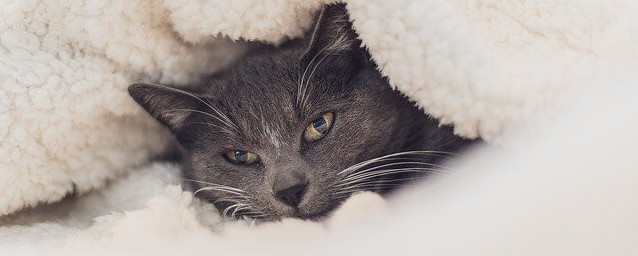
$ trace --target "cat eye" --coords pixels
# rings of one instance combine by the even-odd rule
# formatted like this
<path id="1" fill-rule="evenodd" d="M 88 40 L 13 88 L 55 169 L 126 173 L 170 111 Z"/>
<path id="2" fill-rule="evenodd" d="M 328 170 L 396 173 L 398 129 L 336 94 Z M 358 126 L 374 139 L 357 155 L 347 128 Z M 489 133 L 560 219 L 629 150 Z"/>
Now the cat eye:
<path id="1" fill-rule="evenodd" d="M 256 154 L 251 152 L 239 150 L 227 150 L 224 154 L 225 158 L 231 162 L 237 164 L 250 164 L 256 162 L 259 158 Z"/>
<path id="2" fill-rule="evenodd" d="M 304 134 L 304 138 L 308 141 L 316 141 L 322 139 L 328 132 L 331 128 L 334 120 L 334 113 L 330 112 L 324 114 L 320 117 L 314 120 L 309 124 L 305 130 Z"/>

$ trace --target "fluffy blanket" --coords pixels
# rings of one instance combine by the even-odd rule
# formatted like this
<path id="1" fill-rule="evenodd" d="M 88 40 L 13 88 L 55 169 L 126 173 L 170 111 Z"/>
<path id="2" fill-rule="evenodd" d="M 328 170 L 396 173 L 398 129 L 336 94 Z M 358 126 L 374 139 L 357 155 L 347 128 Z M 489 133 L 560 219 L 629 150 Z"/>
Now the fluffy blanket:
<path id="1" fill-rule="evenodd" d="M 210 205 L 199 201 L 180 183 L 178 166 L 151 161 L 165 150 L 169 136 L 128 98 L 125 88 L 133 81 L 150 80 L 175 84 L 189 83 L 203 73 L 221 69 L 246 52 L 246 46 L 230 39 L 258 40 L 275 44 L 302 34 L 312 21 L 312 13 L 327 1 L 284 0 L 280 1 L 230 0 L 199 1 L 167 0 L 62 1 L 0 0 L 0 217 L 0 253 L 81 253 L 88 249 L 105 253 L 136 251 L 161 253 L 342 254 L 351 253 L 377 255 L 414 252 L 451 255 L 471 254 L 638 254 L 638 187 L 634 183 L 638 178 L 638 105 L 635 101 L 638 63 L 638 3 L 631 0 L 594 1 L 580 0 L 553 1 L 467 0 L 346 0 L 356 31 L 391 84 L 445 124 L 454 124 L 458 135 L 484 138 L 498 147 L 478 149 L 456 163 L 454 176 L 436 178 L 388 201 L 367 193 L 353 196 L 323 224 L 291 220 L 263 225 L 222 220 Z"/>

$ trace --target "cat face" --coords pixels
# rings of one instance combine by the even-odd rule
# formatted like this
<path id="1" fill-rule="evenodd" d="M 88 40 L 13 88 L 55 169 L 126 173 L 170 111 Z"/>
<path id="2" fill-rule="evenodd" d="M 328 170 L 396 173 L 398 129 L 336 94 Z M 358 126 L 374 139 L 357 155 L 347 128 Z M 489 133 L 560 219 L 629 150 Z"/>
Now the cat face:
<path id="1" fill-rule="evenodd" d="M 293 41 L 277 48 L 269 48 L 247 57 L 229 70 L 208 78 L 205 83 L 189 90 L 184 90 L 149 84 L 134 84 L 128 89 L 133 98 L 159 121 L 171 129 L 185 150 L 185 177 L 192 182 L 197 195 L 214 203 L 225 215 L 269 219 L 288 217 L 315 219 L 325 216 L 355 191 L 385 189 L 401 183 L 403 179 L 399 174 L 421 174 L 433 169 L 432 163 L 441 156 L 420 150 L 449 151 L 457 148 L 464 140 L 453 135 L 449 127 L 441 127 L 397 92 L 392 90 L 386 79 L 381 76 L 365 51 L 359 47 L 360 43 L 352 29 L 344 5 L 327 6 L 322 12 L 310 39 Z"/>

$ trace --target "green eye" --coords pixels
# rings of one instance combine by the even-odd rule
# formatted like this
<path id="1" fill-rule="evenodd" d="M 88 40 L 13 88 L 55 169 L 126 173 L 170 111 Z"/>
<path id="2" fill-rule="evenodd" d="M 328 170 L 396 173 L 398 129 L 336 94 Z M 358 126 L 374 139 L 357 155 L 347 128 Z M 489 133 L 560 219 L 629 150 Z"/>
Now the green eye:
<path id="1" fill-rule="evenodd" d="M 304 133 L 304 136 L 307 141 L 315 141 L 319 140 L 325 136 L 328 132 L 332 126 L 334 119 L 334 114 L 331 112 L 324 114 L 320 117 L 312 121 L 307 127 Z"/>
<path id="2" fill-rule="evenodd" d="M 227 150 L 224 154 L 225 157 L 231 162 L 238 164 L 250 164 L 256 162 L 259 158 L 256 154 L 251 152 L 239 150 Z"/>

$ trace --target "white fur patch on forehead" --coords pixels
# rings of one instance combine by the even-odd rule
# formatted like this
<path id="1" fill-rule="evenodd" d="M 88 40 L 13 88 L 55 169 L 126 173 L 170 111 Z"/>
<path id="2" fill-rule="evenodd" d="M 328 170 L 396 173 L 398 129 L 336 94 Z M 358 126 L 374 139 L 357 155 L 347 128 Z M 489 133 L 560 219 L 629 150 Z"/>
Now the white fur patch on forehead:
<path id="1" fill-rule="evenodd" d="M 272 128 L 276 126 L 269 125 L 266 119 L 265 119 L 262 114 L 262 119 L 261 119 L 263 131 L 262 132 L 264 137 L 277 149 L 281 147 L 282 143 L 282 139 L 281 134 L 279 130 L 274 128 Z"/>
<path id="2" fill-rule="evenodd" d="M 268 126 L 266 126 L 265 129 L 266 136 L 271 144 L 275 146 L 276 148 L 280 148 L 282 143 L 281 142 L 281 134 L 276 130 Z"/>

